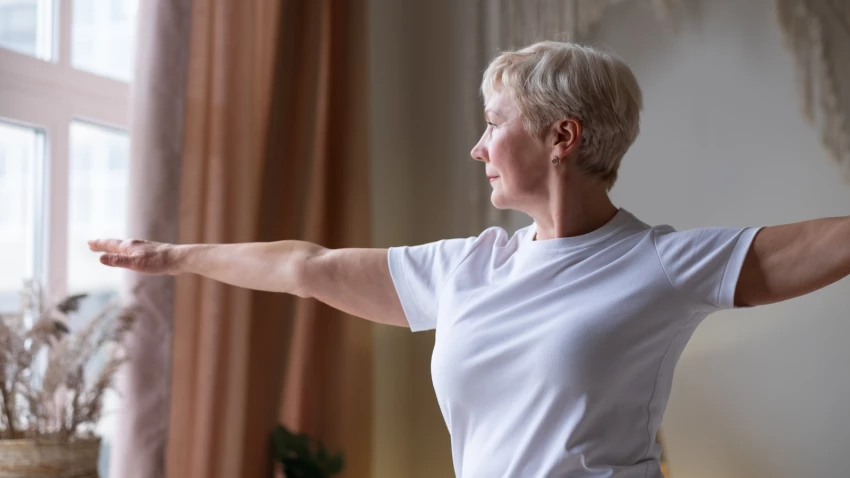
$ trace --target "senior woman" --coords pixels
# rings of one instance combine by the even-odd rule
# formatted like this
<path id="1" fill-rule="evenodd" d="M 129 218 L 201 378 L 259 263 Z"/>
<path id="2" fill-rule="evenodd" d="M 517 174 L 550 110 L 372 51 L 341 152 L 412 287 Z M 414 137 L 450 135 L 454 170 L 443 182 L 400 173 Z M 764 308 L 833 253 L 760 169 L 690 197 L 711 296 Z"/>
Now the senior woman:
<path id="1" fill-rule="evenodd" d="M 152 274 L 194 273 L 237 286 L 314 298 L 357 317 L 418 331 L 437 329 L 432 361 L 433 384 L 450 434 L 455 473 L 462 478 L 525 477 L 616 478 L 660 477 L 660 449 L 654 440 L 667 403 L 676 362 L 698 324 L 713 311 L 778 302 L 812 292 L 850 274 L 850 218 L 828 218 L 774 227 L 712 228 L 677 231 L 669 226 L 650 226 L 608 199 L 622 158 L 638 134 L 642 95 L 632 71 L 618 58 L 592 48 L 564 42 L 541 42 L 520 50 L 502 53 L 490 63 L 482 82 L 487 128 L 471 152 L 491 181 L 493 206 L 528 213 L 534 223 L 511 235 L 494 226 L 475 237 L 450 239 L 418 246 L 383 249 L 329 249 L 299 240 L 264 243 L 174 245 L 141 241 L 99 240 L 89 243 L 104 264 Z"/>

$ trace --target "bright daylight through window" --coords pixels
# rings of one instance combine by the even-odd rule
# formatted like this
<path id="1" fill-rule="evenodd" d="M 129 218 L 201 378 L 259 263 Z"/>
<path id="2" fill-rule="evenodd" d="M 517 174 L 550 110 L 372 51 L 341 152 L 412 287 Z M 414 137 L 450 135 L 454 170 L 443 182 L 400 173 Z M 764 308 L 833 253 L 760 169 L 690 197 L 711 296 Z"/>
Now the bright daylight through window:
<path id="1" fill-rule="evenodd" d="M 133 75 L 135 24 L 139 0 L 0 0 L 0 314 L 18 312 L 25 281 L 34 280 L 51 299 L 84 292 L 90 296 L 72 318 L 71 328 L 88 321 L 93 313 L 120 293 L 122 276 L 117 270 L 104 270 L 86 248 L 87 238 L 123 236 L 126 230 L 129 149 L 128 114 L 128 94 Z M 100 477 L 107 477 L 110 439 L 116 410 L 120 408 L 116 394 L 106 395 L 105 412 L 96 429 L 102 440 L 99 467 Z"/>

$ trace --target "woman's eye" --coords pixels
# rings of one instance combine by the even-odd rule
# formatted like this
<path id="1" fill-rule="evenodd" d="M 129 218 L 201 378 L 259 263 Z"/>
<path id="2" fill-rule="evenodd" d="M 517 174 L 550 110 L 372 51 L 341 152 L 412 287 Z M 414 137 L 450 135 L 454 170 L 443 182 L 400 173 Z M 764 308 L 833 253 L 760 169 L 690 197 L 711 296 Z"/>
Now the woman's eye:
<path id="1" fill-rule="evenodd" d="M 487 121 L 486 124 L 493 127 L 497 127 L 496 126 L 494 123 Z"/>

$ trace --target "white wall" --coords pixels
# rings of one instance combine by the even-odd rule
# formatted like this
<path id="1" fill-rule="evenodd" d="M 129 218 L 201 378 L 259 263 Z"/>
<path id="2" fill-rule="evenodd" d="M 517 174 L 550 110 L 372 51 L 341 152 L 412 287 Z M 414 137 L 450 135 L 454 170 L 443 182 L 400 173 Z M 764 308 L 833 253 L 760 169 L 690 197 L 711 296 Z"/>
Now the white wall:
<path id="1" fill-rule="evenodd" d="M 370 38 L 371 155 L 375 247 L 422 243 L 463 234 L 464 206 L 452 204 L 463 184 L 454 168 L 460 163 L 472 162 L 454 121 L 461 121 L 455 111 L 459 102 L 456 81 L 458 69 L 450 52 L 459 27 L 455 0 L 431 0 L 427 2 L 391 0 L 370 0 Z M 374 477 L 379 478 L 429 478 L 453 476 L 449 435 L 440 413 L 430 378 L 430 357 L 434 342 L 434 332 L 412 333 L 407 329 L 379 325 L 375 330 L 375 404 Z"/>
<path id="2" fill-rule="evenodd" d="M 641 135 L 623 162 L 621 181 L 612 193 L 615 201 L 651 223 L 670 223 L 681 229 L 715 225 L 771 225 L 815 218 L 850 214 L 850 186 L 840 178 L 839 171 L 820 144 L 818 132 L 801 117 L 791 54 L 784 49 L 773 0 L 684 2 L 690 6 L 679 34 L 667 34 L 653 26 L 653 15 L 635 2 L 611 10 L 597 38 L 630 63 L 643 89 L 646 100 Z M 850 476 L 850 346 L 850 280 L 845 280 L 809 296 L 767 307 L 715 314 L 700 325 L 677 367 L 671 399 L 663 424 L 673 476 L 688 478 L 748 478 L 759 476 L 778 478 Z"/>
<path id="3" fill-rule="evenodd" d="M 666 34 L 642 2 L 628 2 L 610 11 L 597 38 L 631 64 L 644 90 L 645 104 L 641 135 L 625 159 L 613 199 L 649 223 L 669 223 L 680 229 L 717 225 L 769 225 L 850 213 L 850 189 L 820 145 L 817 131 L 800 116 L 791 56 L 783 47 L 772 0 L 683 0 L 689 6 L 679 34 Z M 773 306 L 715 314 L 700 326 L 680 360 L 663 427 L 674 478 L 850 477 L 850 346 L 850 279 L 808 296 Z M 460 144 L 464 123 L 456 92 L 458 59 L 453 57 L 462 29 L 452 0 L 421 1 L 372 0 L 372 131 L 376 245 L 415 243 L 456 235 L 468 214 L 459 186 L 453 185 L 467 170 L 452 173 L 472 145 Z M 428 367 L 433 336 L 382 327 L 376 335 L 376 478 L 452 476 L 447 434 L 433 396 Z M 515 216 L 514 226 L 527 225 L 527 217 Z"/>

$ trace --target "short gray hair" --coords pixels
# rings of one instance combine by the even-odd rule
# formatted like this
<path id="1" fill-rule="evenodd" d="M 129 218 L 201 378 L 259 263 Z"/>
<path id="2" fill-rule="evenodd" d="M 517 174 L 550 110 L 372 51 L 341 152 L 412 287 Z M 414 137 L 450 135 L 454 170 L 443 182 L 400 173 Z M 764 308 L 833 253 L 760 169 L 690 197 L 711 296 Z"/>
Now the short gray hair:
<path id="1" fill-rule="evenodd" d="M 638 136 L 642 101 L 642 94 L 636 79 L 629 67 L 618 56 L 590 47 L 568 42 L 542 41 L 519 50 L 502 52 L 489 65 L 483 76 L 481 92 L 486 99 L 499 84 L 505 88 L 517 104 L 525 129 L 531 134 L 542 136 L 554 122 L 568 118 L 578 120 L 582 126 L 582 141 L 577 164 L 583 170 L 602 179 L 609 190 L 613 187 L 622 158 Z"/>

